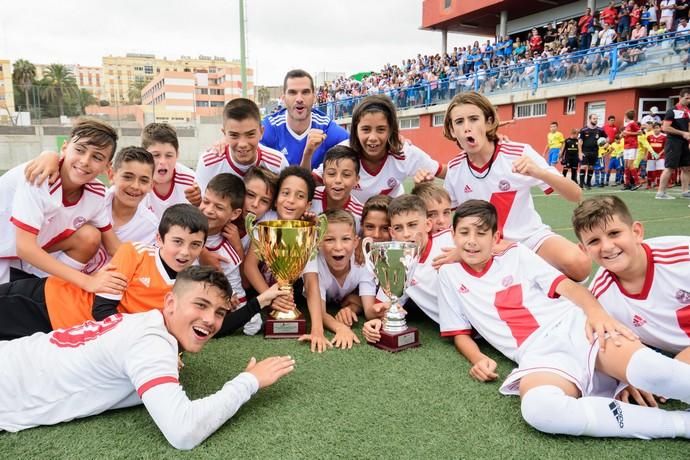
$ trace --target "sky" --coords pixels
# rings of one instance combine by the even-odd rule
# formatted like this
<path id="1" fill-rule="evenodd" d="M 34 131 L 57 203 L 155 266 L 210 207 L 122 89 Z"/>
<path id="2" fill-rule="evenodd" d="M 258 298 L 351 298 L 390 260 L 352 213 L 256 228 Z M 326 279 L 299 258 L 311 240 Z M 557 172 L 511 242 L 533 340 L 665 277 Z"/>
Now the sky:
<path id="1" fill-rule="evenodd" d="M 171 59 L 183 56 L 222 56 L 228 59 L 240 59 L 239 0 L 8 0 L 4 0 L 0 26 L 0 57 L 14 61 L 23 58 L 35 63 L 47 64 L 56 63 L 101 66 L 101 56 L 123 56 L 127 53 L 146 53 Z M 281 85 L 284 73 L 293 68 L 302 68 L 312 73 L 324 71 L 352 74 L 362 71 L 377 71 L 386 63 L 395 64 L 421 53 L 436 53 L 441 51 L 441 32 L 421 31 L 422 0 L 246 0 L 247 65 L 255 69 L 255 83 L 259 85 Z M 471 44 L 476 37 L 449 33 L 448 47 Z"/>

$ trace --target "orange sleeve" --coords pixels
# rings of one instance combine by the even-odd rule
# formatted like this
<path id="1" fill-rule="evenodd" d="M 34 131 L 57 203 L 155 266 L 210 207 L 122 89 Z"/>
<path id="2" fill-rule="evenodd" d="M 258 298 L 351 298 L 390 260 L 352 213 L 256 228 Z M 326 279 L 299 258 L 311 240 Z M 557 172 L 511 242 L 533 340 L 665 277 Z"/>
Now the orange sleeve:
<path id="1" fill-rule="evenodd" d="M 86 321 L 93 319 L 91 311 L 94 295 L 81 289 L 73 284 L 56 277 L 51 276 L 47 279 L 44 290 L 46 304 L 50 321 L 53 329 L 67 328 L 81 324 Z"/>

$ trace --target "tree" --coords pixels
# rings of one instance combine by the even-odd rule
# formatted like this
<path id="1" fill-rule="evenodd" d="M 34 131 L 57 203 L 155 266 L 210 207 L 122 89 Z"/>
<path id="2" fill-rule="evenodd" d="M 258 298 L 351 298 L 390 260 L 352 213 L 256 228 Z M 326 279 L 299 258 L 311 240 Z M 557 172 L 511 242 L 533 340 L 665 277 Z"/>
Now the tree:
<path id="1" fill-rule="evenodd" d="M 258 106 L 263 107 L 267 105 L 270 99 L 270 91 L 268 88 L 264 86 L 259 86 L 258 89 L 257 93 L 258 99 Z"/>
<path id="2" fill-rule="evenodd" d="M 128 92 L 128 100 L 129 104 L 136 105 L 140 105 L 142 102 L 142 96 L 141 94 L 144 87 L 150 82 L 152 78 L 146 79 L 138 79 L 133 82 L 129 87 Z"/>
<path id="3" fill-rule="evenodd" d="M 73 94 L 78 93 L 78 89 L 75 78 L 71 71 L 66 66 L 59 64 L 50 64 L 46 70 L 44 79 L 46 86 L 44 92 L 46 99 L 51 102 L 57 102 L 60 116 L 65 116 L 64 105 L 64 99 L 66 94 Z"/>
<path id="4" fill-rule="evenodd" d="M 30 106 L 29 101 L 29 92 L 34 82 L 36 75 L 36 69 L 34 65 L 25 59 L 19 59 L 14 63 L 13 76 L 12 75 L 14 85 L 21 88 L 24 94 L 25 100 L 25 110 L 28 111 Z"/>
<path id="5" fill-rule="evenodd" d="M 91 105 L 98 105 L 99 101 L 89 90 L 82 88 L 79 92 L 79 97 L 82 115 L 86 113 L 85 108 Z"/>

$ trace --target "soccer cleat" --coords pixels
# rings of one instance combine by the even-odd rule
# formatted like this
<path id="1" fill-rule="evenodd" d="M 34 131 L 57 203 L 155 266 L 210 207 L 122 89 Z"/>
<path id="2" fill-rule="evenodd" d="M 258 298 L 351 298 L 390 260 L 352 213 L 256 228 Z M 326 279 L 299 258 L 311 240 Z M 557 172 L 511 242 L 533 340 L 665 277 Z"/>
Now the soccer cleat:
<path id="1" fill-rule="evenodd" d="M 690 191 L 685 191 L 687 192 L 682 192 L 680 196 L 683 198 L 685 198 L 690 199 Z"/>
<path id="2" fill-rule="evenodd" d="M 673 200 L 676 198 L 664 192 L 660 192 L 662 193 L 658 193 L 655 195 L 655 199 L 660 200 Z"/>

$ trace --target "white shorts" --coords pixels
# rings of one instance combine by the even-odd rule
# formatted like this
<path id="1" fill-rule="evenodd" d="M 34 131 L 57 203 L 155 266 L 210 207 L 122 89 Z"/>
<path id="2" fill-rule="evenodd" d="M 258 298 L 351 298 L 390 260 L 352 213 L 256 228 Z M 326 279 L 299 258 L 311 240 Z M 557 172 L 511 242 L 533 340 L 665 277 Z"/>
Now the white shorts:
<path id="1" fill-rule="evenodd" d="M 519 395 L 519 386 L 521 378 L 532 373 L 541 372 L 547 372 L 555 374 L 571 382 L 577 386 L 583 396 L 595 395 L 612 397 L 615 393 L 618 381 L 594 370 L 599 347 L 598 340 L 591 344 L 588 340 L 585 332 L 586 316 L 582 310 L 573 306 L 572 310 L 566 314 L 552 325 L 539 333 L 540 335 L 534 338 L 521 353 L 518 365 L 505 380 L 500 389 L 501 393 L 507 395 Z"/>
<path id="2" fill-rule="evenodd" d="M 625 160 L 632 160 L 634 161 L 637 157 L 637 148 L 630 148 L 628 149 L 624 149 L 623 154 L 624 161 Z"/>
<path id="3" fill-rule="evenodd" d="M 553 236 L 559 236 L 553 232 L 549 226 L 545 225 L 528 237 L 520 241 L 519 242 L 534 252 L 537 252 L 543 243 L 549 238 Z"/>
<path id="4" fill-rule="evenodd" d="M 665 169 L 665 159 L 663 158 L 656 160 L 656 170 L 661 171 Z"/>
<path id="5" fill-rule="evenodd" d="M 657 161 L 659 160 L 649 159 L 646 163 L 646 170 L 647 172 L 656 171 L 657 169 Z"/>

